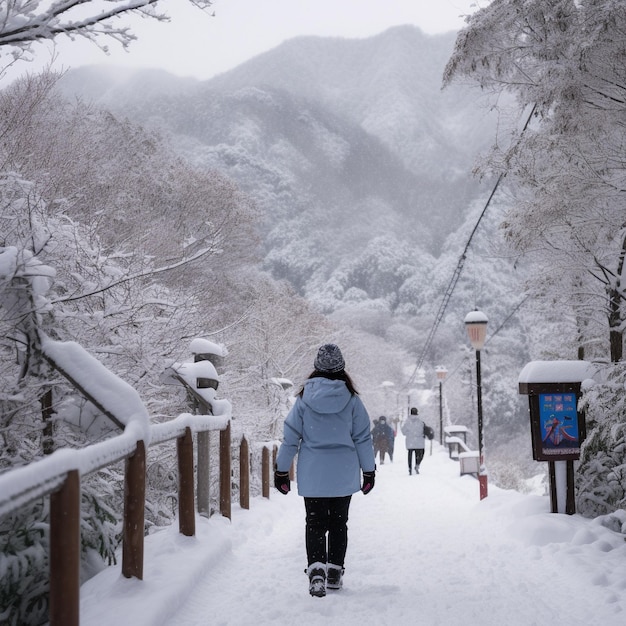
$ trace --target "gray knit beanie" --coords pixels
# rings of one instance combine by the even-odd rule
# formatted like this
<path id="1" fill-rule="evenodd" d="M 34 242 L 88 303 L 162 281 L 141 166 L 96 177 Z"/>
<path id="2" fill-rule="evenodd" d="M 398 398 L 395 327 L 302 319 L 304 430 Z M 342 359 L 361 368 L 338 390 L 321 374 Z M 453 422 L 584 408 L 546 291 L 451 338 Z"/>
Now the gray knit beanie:
<path id="1" fill-rule="evenodd" d="M 324 344 L 319 349 L 316 357 L 314 361 L 314 368 L 318 371 L 328 373 L 334 373 L 342 371 L 345 367 L 345 363 L 341 352 L 338 346 L 334 344 Z"/>

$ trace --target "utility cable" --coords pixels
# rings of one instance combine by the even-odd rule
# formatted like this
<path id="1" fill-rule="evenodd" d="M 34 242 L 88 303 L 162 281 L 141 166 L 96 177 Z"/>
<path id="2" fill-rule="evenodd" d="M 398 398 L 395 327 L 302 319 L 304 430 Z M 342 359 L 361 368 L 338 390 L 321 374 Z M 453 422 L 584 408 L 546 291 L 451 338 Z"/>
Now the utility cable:
<path id="1" fill-rule="evenodd" d="M 438 328 L 442 320 L 457 283 L 462 273 L 467 253 L 480 224 L 506 172 L 504 172 L 499 175 L 486 203 L 468 238 L 463 251 L 458 261 L 450 281 L 448 284 L 434 322 L 432 326 L 423 348 L 417 360 L 416 365 L 409 379 L 406 384 L 406 389 L 412 384 L 418 371 L 421 367 Z M 533 105 L 528 117 L 521 131 L 518 139 L 518 143 L 526 130 L 536 110 L 536 105 Z"/>

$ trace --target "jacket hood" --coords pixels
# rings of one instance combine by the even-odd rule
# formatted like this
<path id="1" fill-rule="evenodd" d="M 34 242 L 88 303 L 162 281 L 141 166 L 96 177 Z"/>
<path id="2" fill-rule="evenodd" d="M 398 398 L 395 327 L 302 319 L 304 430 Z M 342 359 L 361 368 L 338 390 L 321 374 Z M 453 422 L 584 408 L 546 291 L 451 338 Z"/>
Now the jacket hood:
<path id="1" fill-rule="evenodd" d="M 321 377 L 316 377 L 306 381 L 302 398 L 303 402 L 315 412 L 323 414 L 337 413 L 343 410 L 347 405 L 352 397 L 345 383 L 340 380 L 333 380 Z"/>

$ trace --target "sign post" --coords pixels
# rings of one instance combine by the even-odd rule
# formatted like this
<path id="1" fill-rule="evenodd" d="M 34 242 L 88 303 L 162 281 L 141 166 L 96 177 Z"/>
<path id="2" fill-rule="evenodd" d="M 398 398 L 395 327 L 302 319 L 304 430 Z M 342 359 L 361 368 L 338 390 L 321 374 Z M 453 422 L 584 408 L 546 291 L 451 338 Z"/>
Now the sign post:
<path id="1" fill-rule="evenodd" d="M 551 513 L 575 514 L 574 479 L 574 461 L 579 459 L 581 446 L 586 436 L 585 414 L 577 409 L 583 381 L 592 379 L 593 371 L 590 363 L 585 361 L 533 361 L 525 366 L 519 376 L 519 393 L 528 395 L 533 456 L 535 461 L 548 461 L 551 505 Z"/>

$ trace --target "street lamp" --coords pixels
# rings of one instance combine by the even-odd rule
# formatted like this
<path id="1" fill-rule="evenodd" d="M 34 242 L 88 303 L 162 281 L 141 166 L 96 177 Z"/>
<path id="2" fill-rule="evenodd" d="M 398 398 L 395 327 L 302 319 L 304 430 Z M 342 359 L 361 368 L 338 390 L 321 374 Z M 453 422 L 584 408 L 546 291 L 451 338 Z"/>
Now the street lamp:
<path id="1" fill-rule="evenodd" d="M 443 413 L 442 390 L 442 385 L 446 377 L 447 373 L 447 369 L 443 365 L 439 365 L 435 367 L 436 376 L 439 382 L 439 442 L 441 446 L 443 443 Z"/>
<path id="2" fill-rule="evenodd" d="M 476 353 L 477 400 L 478 418 L 479 471 L 479 480 L 480 498 L 481 500 L 487 497 L 488 486 L 486 469 L 484 464 L 483 445 L 483 426 L 482 403 L 481 374 L 481 368 L 480 353 L 485 343 L 488 320 L 487 316 L 480 311 L 474 310 L 466 315 L 464 322 L 471 343 Z"/>
<path id="3" fill-rule="evenodd" d="M 407 409 L 406 416 L 408 417 L 410 413 L 411 406 L 417 406 L 417 399 L 418 389 L 412 388 L 407 391 Z"/>

